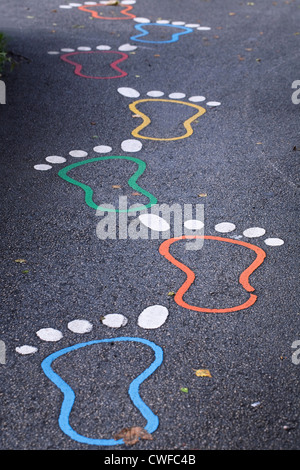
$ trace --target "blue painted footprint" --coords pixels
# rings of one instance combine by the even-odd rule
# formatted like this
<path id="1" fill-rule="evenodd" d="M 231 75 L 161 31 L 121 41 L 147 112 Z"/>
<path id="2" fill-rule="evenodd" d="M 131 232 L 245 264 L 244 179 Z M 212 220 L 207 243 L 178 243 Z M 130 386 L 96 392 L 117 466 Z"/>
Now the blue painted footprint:
<path id="1" fill-rule="evenodd" d="M 107 338 L 79 343 L 59 350 L 51 354 L 44 359 L 41 364 L 42 370 L 49 379 L 63 394 L 63 398 L 58 421 L 60 429 L 73 440 L 84 444 L 100 446 L 112 446 L 125 444 L 123 439 L 109 438 L 94 438 L 80 434 L 70 425 L 70 414 L 74 406 L 76 395 L 74 391 L 68 383 L 53 370 L 53 365 L 57 359 L 72 352 L 91 347 L 96 344 L 119 343 L 140 343 L 150 348 L 154 354 L 154 359 L 152 363 L 130 383 L 128 393 L 132 402 L 141 414 L 146 420 L 146 424 L 143 430 L 150 435 L 159 427 L 159 419 L 153 412 L 144 402 L 139 393 L 139 387 L 144 382 L 152 375 L 163 362 L 163 352 L 162 348 L 153 342 L 140 337 L 120 336 L 121 337 Z M 163 325 L 168 316 L 168 309 L 161 305 L 152 305 L 143 310 L 138 319 L 138 324 L 141 328 L 148 329 L 153 329 L 158 328 Z M 36 332 L 37 336 L 43 341 L 52 342 L 60 341 L 63 337 L 62 331 L 52 328 L 42 328 Z M 107 314 L 102 319 L 102 323 L 107 326 L 113 328 L 119 328 L 127 325 L 127 318 L 120 314 Z M 81 334 L 90 332 L 94 326 L 88 321 L 83 319 L 77 319 L 68 323 L 68 329 L 73 332 Z M 34 346 L 26 345 L 16 347 L 16 352 L 22 355 L 30 355 L 37 352 L 38 348 Z"/>
<path id="2" fill-rule="evenodd" d="M 151 22 L 151 20 L 147 18 L 135 17 L 134 21 L 138 23 L 135 27 L 139 34 L 132 36 L 131 39 L 133 41 L 145 43 L 158 44 L 167 44 L 171 43 L 176 42 L 180 39 L 180 37 L 188 34 L 193 33 L 194 29 L 205 31 L 209 30 L 212 28 L 204 26 L 201 26 L 197 23 L 186 23 L 182 21 L 175 21 L 171 22 L 168 20 L 158 20 L 155 22 Z M 170 38 L 160 40 L 156 38 L 152 40 L 151 35 L 152 37 L 151 31 L 155 30 L 159 31 L 164 29 L 170 34 Z"/>

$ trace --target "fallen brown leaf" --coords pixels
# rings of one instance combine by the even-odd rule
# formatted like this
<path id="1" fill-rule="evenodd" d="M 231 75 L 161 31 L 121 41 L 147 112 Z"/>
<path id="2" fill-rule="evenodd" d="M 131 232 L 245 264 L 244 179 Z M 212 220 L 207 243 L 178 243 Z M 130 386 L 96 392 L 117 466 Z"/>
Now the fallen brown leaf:
<path id="1" fill-rule="evenodd" d="M 119 432 L 112 437 L 116 440 L 121 439 L 122 439 L 126 445 L 132 445 L 136 444 L 139 440 L 140 439 L 149 440 L 153 440 L 153 439 L 152 435 L 148 433 L 145 429 L 137 426 L 134 426 L 129 428 L 124 428 Z"/>

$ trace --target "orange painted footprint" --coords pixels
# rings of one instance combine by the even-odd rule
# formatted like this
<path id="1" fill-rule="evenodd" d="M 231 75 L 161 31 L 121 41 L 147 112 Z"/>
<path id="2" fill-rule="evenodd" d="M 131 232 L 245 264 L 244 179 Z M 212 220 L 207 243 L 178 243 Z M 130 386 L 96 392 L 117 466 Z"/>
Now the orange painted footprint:
<path id="1" fill-rule="evenodd" d="M 109 0 L 109 1 L 104 0 L 99 2 L 93 1 L 88 1 L 81 3 L 71 2 L 67 4 L 63 4 L 58 7 L 65 10 L 75 8 L 79 10 L 89 14 L 93 18 L 103 20 L 130 20 L 136 17 L 136 15 L 132 14 L 131 11 L 133 9 L 133 5 L 136 3 L 135 0 L 131 0 L 113 1 Z"/>
<path id="2" fill-rule="evenodd" d="M 239 311 L 248 308 L 254 304 L 257 299 L 257 295 L 253 294 L 255 289 L 250 283 L 249 278 L 258 267 L 261 266 L 266 256 L 265 250 L 247 241 L 241 240 L 242 236 L 237 236 L 230 238 L 219 236 L 200 235 L 196 236 L 192 235 L 184 236 L 168 239 L 162 243 L 159 250 L 160 254 L 186 274 L 186 280 L 178 290 L 174 297 L 175 302 L 180 306 L 187 309 L 199 312 L 210 313 L 227 313 Z M 255 253 L 255 258 L 249 267 L 242 272 L 239 278 L 239 282 L 245 291 L 249 293 L 249 298 L 241 304 L 219 308 L 207 308 L 189 304 L 183 298 L 195 280 L 195 273 L 187 266 L 175 258 L 170 252 L 172 245 L 181 241 L 196 238 L 207 240 L 213 242 L 237 245 L 247 248 Z M 243 232 L 244 238 L 254 238 L 263 236 L 265 233 L 265 229 L 258 227 L 252 227 Z M 228 233 L 235 230 L 235 224 L 224 222 L 215 226 L 216 231 L 223 233 Z M 280 246 L 285 242 L 279 238 L 267 238 L 263 242 L 269 246 Z"/>
<path id="3" fill-rule="evenodd" d="M 129 108 L 135 116 L 141 118 L 143 122 L 132 131 L 132 135 L 136 138 L 149 140 L 162 141 L 173 141 L 187 138 L 193 134 L 192 124 L 197 123 L 197 119 L 201 117 L 207 110 L 202 105 L 206 100 L 205 106 L 210 107 L 216 107 L 222 104 L 218 101 L 207 101 L 205 97 L 200 95 L 190 96 L 188 100 L 183 101 L 186 95 L 180 92 L 170 93 L 167 98 L 163 98 L 165 92 L 154 90 L 147 93 L 148 98 L 140 99 L 135 100 L 129 104 Z M 127 87 L 119 87 L 118 92 L 125 97 L 135 99 L 140 97 L 140 93 L 135 89 Z M 173 119 L 176 112 L 179 112 L 178 116 L 180 122 L 173 126 L 169 120 Z M 156 123 L 144 112 L 140 110 L 146 105 L 148 114 L 152 112 L 155 117 Z M 168 106 L 165 109 L 166 113 L 159 113 L 158 106 Z M 177 130 L 174 136 L 172 129 L 174 127 Z M 151 109 L 148 111 L 149 105 Z"/>

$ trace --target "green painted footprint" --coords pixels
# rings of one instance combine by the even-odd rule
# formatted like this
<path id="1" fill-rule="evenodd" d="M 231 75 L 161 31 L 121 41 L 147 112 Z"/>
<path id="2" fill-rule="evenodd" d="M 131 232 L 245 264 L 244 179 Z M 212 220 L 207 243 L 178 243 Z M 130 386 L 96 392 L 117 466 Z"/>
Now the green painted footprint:
<path id="1" fill-rule="evenodd" d="M 126 212 L 137 211 L 149 208 L 153 205 L 157 204 L 157 200 L 154 195 L 139 186 L 137 182 L 139 178 L 144 172 L 146 168 L 146 163 L 138 158 L 129 156 L 113 156 L 105 156 L 92 158 L 73 163 L 61 169 L 57 174 L 65 181 L 81 188 L 85 194 L 85 203 L 93 209 L 109 212 Z M 69 174 L 70 171 L 80 166 L 96 162 L 100 163 L 108 160 L 111 161 L 126 160 L 136 163 L 138 167 L 134 174 L 128 179 L 128 184 L 133 190 L 138 192 L 149 199 L 149 203 L 137 208 L 133 207 L 126 209 L 118 209 L 106 207 L 96 204 L 93 199 L 94 190 L 91 187 L 73 178 Z M 127 141 L 128 145 L 124 145 L 125 141 L 122 144 L 123 150 L 131 151 L 137 151 L 141 148 L 136 145 L 140 142 L 131 140 L 132 141 Z M 46 161 L 50 163 L 62 163 L 67 160 L 63 157 L 55 156 L 46 157 Z M 80 150 L 74 150 L 69 153 L 74 157 L 81 158 L 87 156 L 87 152 Z M 111 147 L 105 146 L 99 146 L 94 148 L 94 151 L 103 153 L 112 151 Z M 40 164 L 33 167 L 37 170 L 43 171 L 51 169 L 53 166 L 46 164 Z"/>

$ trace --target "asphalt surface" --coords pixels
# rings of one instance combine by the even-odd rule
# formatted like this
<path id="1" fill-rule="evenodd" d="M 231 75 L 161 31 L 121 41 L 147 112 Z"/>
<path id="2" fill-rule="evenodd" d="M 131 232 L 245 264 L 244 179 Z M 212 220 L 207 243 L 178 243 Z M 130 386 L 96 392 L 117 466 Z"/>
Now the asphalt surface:
<path id="1" fill-rule="evenodd" d="M 0 365 L 1 427 L 0 446 L 2 450 L 99 450 L 112 451 L 289 450 L 299 450 L 299 361 L 292 346 L 299 338 L 299 117 L 300 105 L 292 103 L 292 83 L 299 79 L 300 3 L 296 1 L 178 0 L 137 0 L 131 12 L 154 23 L 163 19 L 210 27 L 209 31 L 195 29 L 171 41 L 170 27 L 159 24 L 151 28 L 151 44 L 130 39 L 138 33 L 136 20 L 102 20 L 76 8 L 61 9 L 59 0 L 0 1 L 0 30 L 4 32 L 17 65 L 0 78 L 6 83 L 6 104 L 0 107 L 1 157 L 1 279 L 2 289 L 0 335 L 7 351 Z M 163 240 L 99 239 L 95 230 L 101 217 L 85 202 L 83 189 L 62 179 L 57 172 L 65 166 L 85 159 L 70 156 L 72 150 L 86 151 L 88 159 L 102 156 L 92 149 L 100 144 L 112 147 L 109 155 L 135 157 L 147 164 L 137 183 L 155 197 L 159 204 L 204 205 L 204 234 L 245 241 L 263 249 L 267 257 L 249 279 L 258 298 L 252 306 L 234 312 L 198 312 L 177 304 L 174 296 L 187 276 L 158 252 Z M 206 239 L 202 250 L 186 250 L 185 242 L 174 243 L 169 252 L 196 273 L 196 278 L 184 298 L 189 305 L 218 309 L 241 304 L 250 297 L 238 282 L 240 273 L 250 265 L 256 256 L 244 246 Z M 120 87 L 134 88 L 144 100 L 150 90 L 186 94 L 180 101 L 199 95 L 221 106 L 203 106 L 207 111 L 192 124 L 194 131 L 188 138 L 164 141 L 137 139 L 143 145 L 139 152 L 123 152 L 121 145 L 141 122 L 127 107 L 137 98 L 124 97 L 116 90 Z M 73 177 L 94 189 L 95 202 L 117 205 L 120 195 L 128 197 L 128 205 L 150 202 L 144 194 L 139 195 L 127 182 L 136 170 L 136 163 L 128 159 L 110 159 L 73 168 Z M 114 52 L 126 43 L 137 46 L 119 66 L 128 75 L 112 79 L 84 78 L 74 73 L 74 66 L 60 59 L 61 49 L 109 45 Z M 163 354 L 159 366 L 139 387 L 140 398 L 160 421 L 150 440 L 141 440 L 133 445 L 104 443 L 123 428 L 145 427 L 146 421 L 127 394 L 130 383 L 154 362 L 154 351 L 149 344 L 155 344 Z M 147 102 L 143 110 L 152 117 L 144 136 L 170 137 L 182 134 L 182 122 L 188 118 L 192 108 L 179 103 Z M 66 348 L 71 349 L 53 362 L 53 369 L 75 391 L 76 399 L 70 415 L 71 428 L 89 440 L 84 443 L 67 434 L 57 422 L 62 411 L 62 392 L 46 375 L 41 365 L 45 358 Z M 157 329 L 141 329 L 137 318 L 145 308 L 158 304 L 168 309 L 168 319 Z M 101 54 L 81 55 L 88 76 L 112 74 Z M 44 342 L 35 333 L 44 327 L 59 330 L 63 335 L 59 342 Z M 91 322 L 93 329 L 85 334 L 73 333 L 66 325 L 77 318 Z M 114 313 L 126 316 L 128 323 L 116 329 L 103 324 L 103 316 Z M 48 171 L 37 171 L 33 166 L 47 163 L 46 156 L 63 156 L 67 162 L 53 165 Z M 252 239 L 242 234 L 249 227 L 265 228 L 265 236 Z M 236 231 L 221 235 L 214 229 L 221 222 L 233 222 Z M 33 354 L 19 354 L 15 349 L 27 344 L 39 349 Z M 268 246 L 263 242 L 268 236 L 285 240 L 281 246 Z M 197 377 L 195 370 L 209 370 L 211 377 Z M 111 17 L 121 6 L 104 6 Z M 73 345 L 95 341 L 91 346 L 72 349 Z"/>

